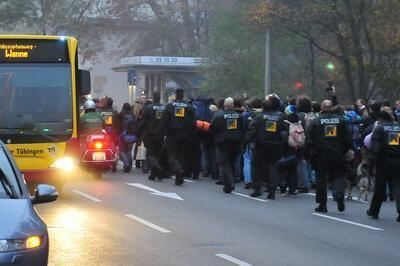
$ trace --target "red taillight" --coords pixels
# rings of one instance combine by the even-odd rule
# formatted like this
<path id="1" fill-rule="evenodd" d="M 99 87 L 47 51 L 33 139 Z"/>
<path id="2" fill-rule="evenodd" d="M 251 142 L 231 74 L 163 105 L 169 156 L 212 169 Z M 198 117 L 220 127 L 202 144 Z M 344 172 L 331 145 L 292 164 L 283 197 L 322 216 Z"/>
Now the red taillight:
<path id="1" fill-rule="evenodd" d="M 87 142 L 86 145 L 88 149 L 93 149 L 97 150 L 106 149 L 110 149 L 112 147 L 112 143 L 107 142 L 103 142 L 98 141 L 94 142 Z"/>
<path id="2" fill-rule="evenodd" d="M 103 143 L 99 142 L 95 142 L 94 146 L 96 150 L 97 149 L 102 149 L 103 147 Z"/>

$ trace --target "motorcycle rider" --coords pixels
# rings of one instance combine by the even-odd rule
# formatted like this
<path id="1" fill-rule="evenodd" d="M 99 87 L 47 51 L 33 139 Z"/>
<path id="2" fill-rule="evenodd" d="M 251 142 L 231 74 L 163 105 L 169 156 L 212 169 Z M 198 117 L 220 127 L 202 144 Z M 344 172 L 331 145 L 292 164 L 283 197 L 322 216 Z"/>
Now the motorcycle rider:
<path id="1" fill-rule="evenodd" d="M 167 136 L 167 151 L 169 167 L 176 174 L 175 185 L 181 185 L 185 182 L 183 176 L 188 166 L 188 158 L 190 158 L 191 154 L 190 148 L 193 134 L 195 133 L 196 127 L 195 111 L 194 107 L 183 100 L 184 96 L 184 91 L 181 89 L 176 89 L 176 99 L 167 105 L 162 115 L 159 130 L 160 137 Z"/>
<path id="2" fill-rule="evenodd" d="M 93 134 L 100 133 L 102 130 L 105 124 L 101 114 L 98 112 L 96 112 L 96 106 L 95 102 L 91 100 L 87 100 L 84 104 L 84 114 L 80 117 L 80 121 L 79 124 L 81 140 L 85 141 L 87 136 Z"/>
<path id="3" fill-rule="evenodd" d="M 345 158 L 347 153 L 351 151 L 352 147 L 352 139 L 345 121 L 343 117 L 336 115 L 332 112 L 333 104 L 331 100 L 326 100 L 321 103 L 321 115 L 313 120 L 307 130 L 308 130 L 305 147 L 305 158 L 314 160 L 314 166 L 318 171 L 319 174 L 316 178 L 316 201 L 319 205 L 314 211 L 327 213 L 327 182 L 331 181 L 332 190 L 335 191 L 334 198 L 337 202 L 338 209 L 341 213 L 345 210 L 344 197 L 346 162 Z"/>

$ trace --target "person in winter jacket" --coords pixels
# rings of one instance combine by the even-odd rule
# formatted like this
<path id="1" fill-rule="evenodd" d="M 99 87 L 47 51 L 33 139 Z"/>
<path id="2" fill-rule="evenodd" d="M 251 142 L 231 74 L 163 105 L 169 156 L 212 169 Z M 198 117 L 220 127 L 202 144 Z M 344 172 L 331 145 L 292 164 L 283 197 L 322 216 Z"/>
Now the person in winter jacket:
<path id="1" fill-rule="evenodd" d="M 250 124 L 245 137 L 246 143 L 255 143 L 254 162 L 255 171 L 254 173 L 253 184 L 254 192 L 250 195 L 253 197 L 258 197 L 262 195 L 262 185 L 265 177 L 268 176 L 268 189 L 269 193 L 267 197 L 269 199 L 275 199 L 275 191 L 280 182 L 279 169 L 277 163 L 281 158 L 288 138 L 288 129 L 287 125 L 284 121 L 284 114 L 278 111 L 280 107 L 280 103 L 279 99 L 271 95 L 263 104 L 263 112 L 254 118 Z"/>
<path id="2" fill-rule="evenodd" d="M 242 149 L 243 129 L 243 118 L 238 112 L 234 111 L 234 100 L 231 98 L 226 98 L 224 104 L 224 112 L 217 116 L 216 116 L 211 125 L 210 130 L 214 137 L 214 142 L 216 146 L 217 154 L 217 159 L 223 171 L 224 183 L 223 191 L 226 193 L 231 193 L 234 189 L 235 179 L 239 179 L 241 173 L 237 171 L 237 165 L 236 165 L 240 158 Z"/>

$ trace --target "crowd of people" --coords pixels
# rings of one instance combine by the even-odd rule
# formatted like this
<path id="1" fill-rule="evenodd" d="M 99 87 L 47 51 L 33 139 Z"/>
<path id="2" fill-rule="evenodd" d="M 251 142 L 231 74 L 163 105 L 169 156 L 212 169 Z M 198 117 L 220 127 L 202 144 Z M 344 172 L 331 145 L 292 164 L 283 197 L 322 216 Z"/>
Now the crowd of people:
<path id="1" fill-rule="evenodd" d="M 274 200 L 276 191 L 291 196 L 301 193 L 308 193 L 311 188 L 316 188 L 316 212 L 327 213 L 328 188 L 329 188 L 340 212 L 345 211 L 346 183 L 350 188 L 358 182 L 357 170 L 360 165 L 365 165 L 374 187 L 374 194 L 367 215 L 374 219 L 378 219 L 382 201 L 395 200 L 400 223 L 400 173 L 397 168 L 400 164 L 400 126 L 397 121 L 400 117 L 400 100 L 392 107 L 390 101 L 371 101 L 367 103 L 360 99 L 355 104 L 346 106 L 338 104 L 335 91 L 331 90 L 327 99 L 318 104 L 305 95 L 283 99 L 274 93 L 263 98 L 243 99 L 238 97 L 215 100 L 203 98 L 184 100 L 184 90 L 176 89 L 175 100 L 166 105 L 160 104 L 160 92 L 155 92 L 152 99 L 136 103 L 132 106 L 126 102 L 119 113 L 114 110 L 112 99 L 106 97 L 99 101 L 86 101 L 85 110 L 93 110 L 93 105 L 102 122 L 101 126 L 113 134 L 119 147 L 120 158 L 124 165 L 124 171 L 128 172 L 132 169 L 133 161 L 147 173 L 150 180 L 161 180 L 175 175 L 175 185 L 182 185 L 186 178 L 198 179 L 200 175 L 214 179 L 218 185 L 222 185 L 224 193 L 231 193 L 242 180 L 246 189 L 253 189 L 251 197 L 261 197 L 265 191 L 268 199 Z M 137 155 L 146 147 L 145 159 Z M 95 126 L 81 126 L 87 128 L 100 126 L 99 121 Z"/>

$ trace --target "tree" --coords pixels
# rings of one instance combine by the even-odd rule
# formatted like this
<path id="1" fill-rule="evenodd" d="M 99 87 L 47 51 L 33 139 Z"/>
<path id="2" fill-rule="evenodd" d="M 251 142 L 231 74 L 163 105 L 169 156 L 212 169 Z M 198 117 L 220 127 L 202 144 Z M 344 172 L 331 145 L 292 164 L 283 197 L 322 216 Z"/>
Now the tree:
<path id="1" fill-rule="evenodd" d="M 247 20 L 246 12 L 253 1 L 235 1 L 235 4 L 228 6 L 224 5 L 218 7 L 210 23 L 210 42 L 204 54 L 207 59 L 207 64 L 203 71 L 204 75 L 204 91 L 215 96 L 225 96 L 231 94 L 241 94 L 245 93 L 261 96 L 264 77 L 264 47 L 265 40 L 263 33 L 253 29 Z"/>
<path id="2" fill-rule="evenodd" d="M 16 33 L 24 33 L 54 35 L 70 35 L 76 37 L 80 40 L 81 53 L 86 55 L 91 54 L 94 60 L 96 53 L 102 50 L 102 42 L 99 36 L 94 29 L 96 27 L 90 22 L 95 18 L 99 17 L 104 14 L 104 10 L 101 6 L 102 0 L 34 0 L 30 1 L 20 0 L 4 0 L 0 5 L 0 25 L 4 30 Z"/>
<path id="3" fill-rule="evenodd" d="M 367 0 L 317 0 L 313 1 L 299 0 L 293 0 L 271 1 L 261 0 L 258 5 L 250 14 L 252 20 L 258 24 L 284 30 L 289 34 L 299 36 L 310 42 L 315 48 L 339 62 L 341 66 L 340 71 L 344 76 L 349 97 L 354 101 L 357 97 L 366 98 L 374 96 L 379 92 L 391 90 L 385 80 L 398 81 L 396 74 L 386 70 L 395 67 L 392 62 L 386 61 L 387 58 L 394 58 L 398 57 L 399 30 L 395 22 L 396 15 L 400 9 L 400 2 L 395 0 L 385 0 L 381 1 Z M 398 88 L 400 84 L 396 82 L 390 82 L 391 86 Z M 385 70 L 385 76 L 380 70 Z"/>

